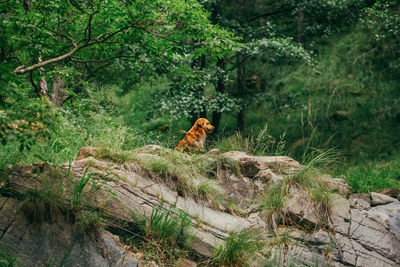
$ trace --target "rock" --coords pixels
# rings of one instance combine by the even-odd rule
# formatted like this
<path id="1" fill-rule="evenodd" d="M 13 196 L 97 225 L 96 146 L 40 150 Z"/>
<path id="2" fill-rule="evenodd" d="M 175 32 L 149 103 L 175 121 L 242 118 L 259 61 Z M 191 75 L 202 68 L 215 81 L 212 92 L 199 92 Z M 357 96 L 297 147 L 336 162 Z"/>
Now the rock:
<path id="1" fill-rule="evenodd" d="M 334 178 L 328 175 L 323 175 L 319 178 L 321 178 L 325 185 L 327 185 L 329 189 L 334 190 L 336 190 L 343 195 L 347 196 L 350 194 L 351 190 L 350 186 L 347 183 L 344 179 Z"/>
<path id="2" fill-rule="evenodd" d="M 217 172 L 217 176 L 226 194 L 232 199 L 236 199 L 239 204 L 243 209 L 247 209 L 253 196 L 253 189 L 251 184 L 249 180 L 244 178 L 242 175 L 238 177 L 233 171 L 220 169 Z"/>
<path id="3" fill-rule="evenodd" d="M 390 197 L 398 199 L 398 198 L 400 195 L 400 189 L 396 188 L 383 188 L 385 189 L 381 189 L 377 191 L 377 193 L 384 194 L 390 196 Z"/>
<path id="4" fill-rule="evenodd" d="M 245 176 L 251 178 L 255 177 L 259 172 L 261 170 L 270 169 L 276 173 L 282 174 L 286 174 L 295 172 L 299 170 L 301 166 L 298 162 L 288 157 L 284 156 L 254 156 L 244 152 L 236 151 L 230 151 L 222 154 L 223 157 L 227 157 L 232 159 L 238 162 L 242 173 Z"/>
<path id="5" fill-rule="evenodd" d="M 172 152 L 172 150 L 156 145 L 147 145 L 142 147 L 138 149 L 137 148 L 137 152 L 144 153 L 153 154 L 157 154 L 161 152 L 162 151 L 167 151 Z"/>
<path id="6" fill-rule="evenodd" d="M 190 260 L 186 259 L 180 259 L 178 263 L 177 262 L 176 267 L 196 267 L 197 265 L 196 263 Z"/>
<path id="7" fill-rule="evenodd" d="M 394 234 L 398 241 L 400 241 L 400 211 L 397 211 L 389 217 L 389 226 L 390 232 Z"/>
<path id="8" fill-rule="evenodd" d="M 397 201 L 399 201 L 398 200 L 387 195 L 374 192 L 371 192 L 370 194 L 371 202 L 371 206 L 383 205 Z"/>
<path id="9" fill-rule="evenodd" d="M 96 147 L 84 147 L 79 150 L 78 155 L 76 159 L 77 160 L 81 160 L 88 157 L 96 157 L 97 153 L 98 152 L 100 148 Z"/>
<path id="10" fill-rule="evenodd" d="M 348 232 L 350 225 L 351 214 L 350 213 L 350 202 L 342 196 L 338 194 L 334 194 L 331 198 L 331 211 L 329 223 L 330 228 L 335 230 L 336 231 L 341 233 L 344 234 L 348 233 Z"/>
<path id="11" fill-rule="evenodd" d="M 359 209 L 367 210 L 368 209 L 371 207 L 371 199 L 369 194 L 354 194 L 350 196 L 350 203 L 351 207 Z"/>
<path id="12" fill-rule="evenodd" d="M 310 224 L 314 226 L 318 224 L 319 220 L 319 212 L 316 205 L 312 201 L 307 198 L 307 193 L 299 188 L 291 187 L 289 191 L 290 197 L 284 204 L 282 211 L 288 214 L 288 217 L 295 223 L 302 225 L 310 225 Z"/>
<path id="13" fill-rule="evenodd" d="M 262 169 L 255 175 L 254 179 L 256 179 L 260 180 L 264 183 L 270 182 L 273 183 L 277 182 L 284 179 L 284 177 L 280 175 L 277 175 L 269 169 Z"/>
<path id="14" fill-rule="evenodd" d="M 208 155 L 219 155 L 220 153 L 218 149 L 216 148 L 214 148 L 210 150 L 205 154 Z"/>
<path id="15" fill-rule="evenodd" d="M 277 225 L 276 232 L 267 232 L 270 228 L 262 218 L 264 212 L 256 199 L 270 183 L 281 181 L 287 178 L 287 174 L 297 172 L 302 168 L 299 163 L 287 157 L 260 157 L 236 151 L 226 153 L 220 157 L 229 157 L 239 163 L 241 174 L 229 168 L 220 168 L 212 178 L 226 198 L 235 202 L 244 210 L 236 213 L 215 207 L 208 201 L 196 200 L 194 196 L 178 194 L 168 180 L 142 168 L 141 163 L 161 158 L 167 153 L 177 153 L 172 150 L 152 145 L 135 150 L 135 160 L 123 163 L 101 159 L 98 148 L 83 148 L 78 155 L 79 160 L 57 167 L 42 163 L 23 167 L 17 166 L 10 177 L 8 191 L 17 193 L 18 199 L 23 199 L 28 191 L 39 190 L 45 186 L 53 187 L 65 199 L 70 199 L 76 184 L 88 167 L 93 176 L 83 191 L 85 201 L 90 202 L 90 209 L 102 211 L 112 222 L 94 236 L 83 234 L 77 235 L 73 226 L 68 220 L 53 222 L 31 223 L 21 209 L 24 201 L 0 196 L 0 245 L 8 244 L 13 254 L 26 266 L 58 265 L 64 260 L 67 266 L 136 266 L 156 264 L 140 261 L 144 257 L 139 252 L 134 255 L 129 247 L 122 245 L 113 224 L 132 225 L 131 209 L 150 217 L 154 207 L 161 205 L 167 210 L 172 206 L 185 212 L 191 217 L 193 224 L 189 231 L 195 235 L 192 247 L 200 257 L 211 257 L 216 246 L 222 244 L 230 233 L 256 227 L 269 243 L 268 252 L 256 256 L 251 266 L 273 265 L 279 263 L 283 265 L 314 265 L 317 261 L 319 266 L 400 266 L 400 202 L 383 194 L 350 194 L 350 189 L 344 180 L 318 174 L 317 178 L 327 185 L 327 190 L 335 190 L 330 199 L 330 217 L 321 216 L 318 204 L 311 200 L 308 192 L 294 183 L 288 189 L 288 194 L 281 211 L 282 221 L 287 226 Z M 196 262 L 183 258 L 176 266 L 196 266 Z M 219 156 L 204 154 L 207 159 L 218 160 Z M 196 176 L 192 180 L 204 179 Z M 270 252 L 271 258 L 265 258 Z M 191 157 L 181 153 L 183 157 Z"/>
<path id="16" fill-rule="evenodd" d="M 16 257 L 23 266 L 41 266 L 54 265 L 77 266 L 138 266 L 138 261 L 133 254 L 125 250 L 119 241 L 119 238 L 107 231 L 103 230 L 97 233 L 95 238 L 91 238 L 89 235 L 76 232 L 74 226 L 66 222 L 52 223 L 43 222 L 39 224 L 30 222 L 21 210 L 23 202 L 10 198 L 3 198 L 2 196 L 1 201 L 3 204 L 0 211 L 0 226 L 2 239 L 0 241 L 1 247 L 6 247 L 10 249 L 10 253 Z"/>

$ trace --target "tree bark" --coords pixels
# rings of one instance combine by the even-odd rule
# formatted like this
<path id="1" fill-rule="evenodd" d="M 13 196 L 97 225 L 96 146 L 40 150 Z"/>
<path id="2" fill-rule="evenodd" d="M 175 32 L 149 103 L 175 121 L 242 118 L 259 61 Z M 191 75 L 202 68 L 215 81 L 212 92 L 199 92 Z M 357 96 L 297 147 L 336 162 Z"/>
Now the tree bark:
<path id="1" fill-rule="evenodd" d="M 39 84 L 39 90 L 38 94 L 40 97 L 44 97 L 48 98 L 48 89 L 46 79 L 44 76 L 42 76 Z"/>
<path id="2" fill-rule="evenodd" d="M 237 67 L 237 86 L 239 99 L 241 100 L 241 108 L 238 114 L 237 119 L 237 125 L 239 129 L 243 134 L 247 134 L 247 124 L 246 115 L 247 109 L 245 99 L 246 99 L 246 95 L 245 74 L 245 63 L 244 58 L 242 54 L 238 54 L 237 57 L 238 66 Z"/>
<path id="3" fill-rule="evenodd" d="M 30 0 L 26 0 L 23 2 L 23 6 L 26 11 L 30 11 L 31 7 L 31 1 Z"/>
<path id="4" fill-rule="evenodd" d="M 32 71 L 36 69 L 41 68 L 49 64 L 55 63 L 63 60 L 71 56 L 80 49 L 83 47 L 81 47 L 75 46 L 71 51 L 63 55 L 49 60 L 43 61 L 40 62 L 29 67 L 21 66 L 17 67 L 13 72 L 18 75 L 24 74 L 24 73 Z"/>
<path id="5" fill-rule="evenodd" d="M 68 96 L 66 92 L 66 85 L 64 81 L 64 80 L 57 76 L 56 76 L 53 81 L 53 83 L 51 95 L 51 103 L 55 106 L 62 106 L 62 105 L 67 98 Z"/>

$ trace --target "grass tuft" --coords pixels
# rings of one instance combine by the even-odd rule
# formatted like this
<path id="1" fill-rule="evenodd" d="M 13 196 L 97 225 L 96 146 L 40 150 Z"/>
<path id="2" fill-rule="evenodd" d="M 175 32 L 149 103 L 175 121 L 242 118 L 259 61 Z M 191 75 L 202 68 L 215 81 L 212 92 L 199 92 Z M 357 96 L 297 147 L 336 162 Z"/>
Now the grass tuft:
<path id="1" fill-rule="evenodd" d="M 75 186 L 73 194 L 72 203 L 72 207 L 76 209 L 77 208 L 81 206 L 82 198 L 83 197 L 82 192 L 84 188 L 90 179 L 92 175 L 93 174 L 87 174 L 89 167 L 87 167 L 84 172 L 83 176 L 81 178 Z"/>
<path id="2" fill-rule="evenodd" d="M 247 229 L 237 233 L 231 233 L 226 240 L 225 243 L 216 247 L 214 253 L 212 261 L 216 264 L 222 266 L 250 266 L 250 262 L 255 255 L 261 251 L 264 245 L 264 241 L 260 238 L 260 233 L 253 229 Z"/>
<path id="3" fill-rule="evenodd" d="M 45 189 L 39 190 L 30 190 L 27 192 L 26 199 L 21 209 L 29 220 L 34 223 L 40 223 L 44 222 L 55 223 L 61 222 L 66 219 L 66 215 L 70 215 L 68 208 L 65 204 L 65 201 L 61 198 L 62 197 L 53 190 Z"/>
<path id="4" fill-rule="evenodd" d="M 293 187 L 295 187 L 297 191 L 305 191 L 310 201 L 316 205 L 319 217 L 321 221 L 321 226 L 325 224 L 328 220 L 331 212 L 331 197 L 332 193 L 330 188 L 326 184 L 321 177 L 321 174 L 316 167 L 323 167 L 335 160 L 337 156 L 336 150 L 328 149 L 317 154 L 311 155 L 307 155 L 308 161 L 306 165 L 297 173 L 292 174 L 280 181 L 274 183 L 267 186 L 259 201 L 264 210 L 263 212 L 267 223 L 275 230 L 277 229 L 277 225 L 282 222 L 285 215 L 283 209 L 286 201 L 291 197 L 290 192 Z"/>
<path id="5" fill-rule="evenodd" d="M 227 137 L 225 136 L 221 136 L 214 141 L 213 145 L 222 153 L 235 150 L 242 151 L 250 153 L 254 155 L 288 155 L 288 151 L 286 148 L 285 133 L 280 136 L 279 140 L 277 140 L 269 134 L 268 129 L 268 125 L 266 125 L 256 134 L 251 134 L 246 137 L 242 136 L 244 135 L 238 131 L 232 135 Z"/>
<path id="6" fill-rule="evenodd" d="M 161 204 L 153 208 L 150 218 L 146 218 L 146 216 L 138 212 L 132 211 L 132 216 L 135 228 L 129 234 L 124 236 L 123 239 L 125 243 L 132 244 L 144 252 L 146 261 L 154 261 L 160 264 L 164 264 L 169 263 L 173 265 L 175 263 L 181 258 L 186 257 L 193 237 L 189 232 L 189 228 L 191 225 L 191 220 L 188 214 L 176 209 L 173 206 L 166 211 Z"/>

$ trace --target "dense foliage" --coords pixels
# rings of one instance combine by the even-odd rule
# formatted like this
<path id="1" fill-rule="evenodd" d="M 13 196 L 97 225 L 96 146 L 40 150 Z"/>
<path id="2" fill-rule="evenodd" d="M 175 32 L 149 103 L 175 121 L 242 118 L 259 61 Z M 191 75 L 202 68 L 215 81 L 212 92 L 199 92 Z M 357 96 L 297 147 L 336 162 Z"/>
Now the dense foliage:
<path id="1" fill-rule="evenodd" d="M 21 0 L 0 2 L 0 110 L 1 168 L 15 164 L 28 164 L 39 160 L 60 163 L 74 159 L 79 148 L 88 145 L 128 149 L 154 142 L 172 148 L 182 136 L 177 130 L 188 130 L 192 122 L 200 116 L 209 118 L 216 129 L 208 145 L 271 154 L 289 154 L 300 160 L 333 147 L 341 152 L 348 165 L 344 174 L 356 189 L 364 192 L 378 188 L 399 186 L 398 166 L 400 139 L 400 91 L 399 56 L 400 7 L 396 0 L 303 0 L 299 1 L 223 0 L 145 0 L 135 1 L 101 0 L 69 1 Z M 357 182 L 364 171 L 369 180 L 381 179 L 368 185 Z M 370 171 L 374 166 L 387 164 L 381 171 Z"/>

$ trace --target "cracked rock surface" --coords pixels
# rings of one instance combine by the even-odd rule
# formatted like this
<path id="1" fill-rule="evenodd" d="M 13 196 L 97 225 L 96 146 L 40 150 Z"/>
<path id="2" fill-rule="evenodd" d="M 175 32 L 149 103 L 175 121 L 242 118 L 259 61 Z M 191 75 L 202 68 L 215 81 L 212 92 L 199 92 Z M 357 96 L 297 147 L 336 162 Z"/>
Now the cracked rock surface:
<path id="1" fill-rule="evenodd" d="M 271 183 L 278 182 L 299 170 L 302 166 L 294 160 L 287 157 L 260 157 L 237 151 L 228 152 L 222 155 L 236 161 L 240 167 L 240 174 L 228 168 L 216 171 L 217 181 L 227 196 L 236 200 L 245 213 L 237 214 L 213 207 L 208 203 L 199 201 L 189 196 L 182 196 L 159 177 L 146 174 L 138 162 L 118 163 L 96 157 L 97 148 L 83 148 L 75 162 L 56 167 L 41 163 L 15 169 L 9 180 L 10 192 L 17 192 L 13 195 L 0 197 L 0 248 L 6 247 L 24 266 L 47 266 L 51 264 L 71 266 L 141 266 L 141 258 L 121 243 L 119 237 L 104 229 L 92 235 L 82 234 L 78 235 L 73 229 L 71 222 L 60 220 L 40 223 L 31 221 L 24 212 L 24 196 L 29 190 L 42 188 L 46 181 L 53 180 L 55 185 L 64 187 L 62 193 L 67 199 L 73 193 L 73 184 L 66 178 L 68 169 L 72 177 L 79 179 L 90 165 L 90 172 L 104 178 L 102 186 L 93 191 L 95 184 L 87 184 L 84 190 L 92 208 L 101 211 L 116 222 L 132 223 L 131 208 L 142 212 L 149 217 L 153 208 L 163 203 L 165 207 L 174 206 L 190 215 L 193 225 L 191 230 L 196 237 L 191 248 L 204 257 L 211 256 L 216 245 L 224 241 L 230 232 L 237 232 L 247 228 L 258 228 L 271 240 L 277 236 L 285 236 L 285 241 L 271 241 L 265 251 L 270 258 L 261 257 L 255 260 L 252 266 L 263 266 L 273 258 L 275 263 L 285 266 L 292 264 L 302 264 L 314 266 L 317 261 L 319 266 L 400 266 L 400 202 L 396 199 L 374 194 L 384 200 L 376 204 L 370 195 L 358 194 L 350 194 L 350 189 L 344 180 L 325 177 L 329 188 L 338 189 L 331 197 L 331 213 L 328 221 L 321 227 L 317 207 L 308 202 L 307 192 L 290 187 L 290 197 L 286 203 L 284 216 L 291 220 L 296 217 L 297 224 L 289 225 L 279 224 L 275 233 L 269 232 L 271 228 L 261 215 L 260 207 L 254 204 L 254 199 Z M 156 146 L 147 146 L 139 150 L 139 159 L 153 159 L 163 148 Z M 307 229 L 301 226 L 302 221 L 307 223 Z M 219 154 L 215 150 L 212 155 Z"/>

